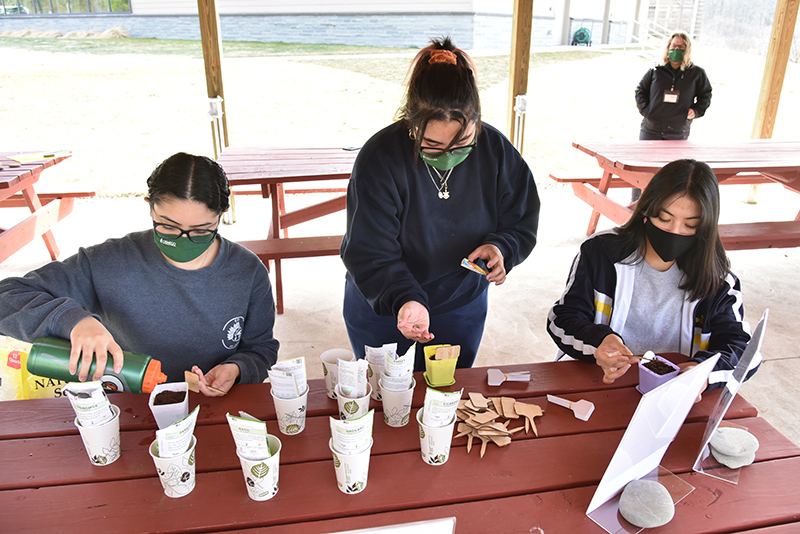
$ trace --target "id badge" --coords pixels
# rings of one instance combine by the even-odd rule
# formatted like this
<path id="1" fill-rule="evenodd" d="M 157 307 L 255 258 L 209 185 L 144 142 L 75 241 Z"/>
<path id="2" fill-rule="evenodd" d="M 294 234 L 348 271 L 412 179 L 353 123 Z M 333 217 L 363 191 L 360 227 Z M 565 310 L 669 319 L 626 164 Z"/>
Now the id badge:
<path id="1" fill-rule="evenodd" d="M 663 102 L 666 103 L 674 104 L 678 102 L 679 96 L 680 91 L 672 89 L 670 90 L 666 90 L 664 96 Z"/>

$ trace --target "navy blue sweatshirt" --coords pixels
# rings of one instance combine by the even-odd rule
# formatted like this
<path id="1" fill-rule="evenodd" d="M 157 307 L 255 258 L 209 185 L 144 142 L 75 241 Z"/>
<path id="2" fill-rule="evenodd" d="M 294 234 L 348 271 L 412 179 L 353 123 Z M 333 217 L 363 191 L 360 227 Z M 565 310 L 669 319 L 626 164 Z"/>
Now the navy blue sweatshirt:
<path id="1" fill-rule="evenodd" d="M 531 171 L 519 153 L 497 129 L 485 124 L 470 155 L 454 168 L 448 183 L 449 199 L 440 199 L 430 174 L 438 185 L 439 177 L 414 154 L 414 144 L 404 123 L 397 122 L 377 133 L 365 144 L 356 160 L 349 184 L 347 198 L 347 229 L 341 248 L 341 256 L 350 277 L 378 315 L 396 316 L 401 306 L 409 301 L 419 301 L 433 314 L 446 313 L 471 302 L 485 290 L 488 284 L 485 277 L 460 267 L 460 261 L 478 247 L 488 243 L 496 245 L 504 257 L 507 272 L 528 257 L 536 242 L 540 202 Z"/>

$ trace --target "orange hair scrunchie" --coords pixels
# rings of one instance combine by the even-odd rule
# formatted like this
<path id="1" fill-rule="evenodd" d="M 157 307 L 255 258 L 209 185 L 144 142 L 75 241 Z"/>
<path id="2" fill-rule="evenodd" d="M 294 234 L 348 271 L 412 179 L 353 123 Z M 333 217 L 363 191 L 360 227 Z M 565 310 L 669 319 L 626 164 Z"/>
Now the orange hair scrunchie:
<path id="1" fill-rule="evenodd" d="M 456 54 L 451 51 L 442 49 L 436 49 L 431 51 L 430 55 L 429 64 L 449 63 L 450 64 L 457 65 L 457 58 Z"/>

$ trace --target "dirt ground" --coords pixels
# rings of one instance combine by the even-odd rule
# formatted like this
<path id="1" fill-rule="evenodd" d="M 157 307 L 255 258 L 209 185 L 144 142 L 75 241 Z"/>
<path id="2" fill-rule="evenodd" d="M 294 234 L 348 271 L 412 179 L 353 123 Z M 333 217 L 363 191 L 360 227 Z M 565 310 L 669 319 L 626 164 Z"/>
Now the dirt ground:
<path id="1" fill-rule="evenodd" d="M 213 156 L 201 58 L 131 55 L 102 56 L 5 50 L 4 68 L 0 70 L 0 147 L 19 151 L 69 149 L 75 156 L 45 173 L 41 188 L 54 190 L 65 186 L 98 190 L 102 198 L 78 202 L 74 213 L 57 226 L 56 235 L 65 256 L 84 246 L 148 226 L 147 208 L 140 197 L 146 178 L 157 163 L 178 150 Z M 477 366 L 551 360 L 556 348 L 544 331 L 547 311 L 562 292 L 569 266 L 583 238 L 590 210 L 568 190 L 546 178 L 549 173 L 600 175 L 595 161 L 569 146 L 572 140 L 636 140 L 639 120 L 632 93 L 649 63 L 631 52 L 616 51 L 587 60 L 548 64 L 531 72 L 524 153 L 537 179 L 543 204 L 539 243 L 530 258 L 510 274 L 508 283 L 490 291 L 490 312 Z M 239 146 L 360 146 L 371 134 L 391 122 L 402 95 L 401 83 L 355 71 L 340 62 L 367 60 L 356 57 L 337 59 L 265 57 L 227 59 L 223 62 L 230 143 Z M 771 309 L 763 351 L 765 362 L 757 375 L 742 391 L 781 432 L 800 444 L 797 409 L 800 356 L 797 343 L 800 249 L 730 252 L 734 272 L 742 279 L 747 317 L 754 325 L 766 307 Z M 319 373 L 314 359 L 323 349 L 348 345 L 341 314 L 344 269 L 337 257 L 287 261 L 285 288 L 288 310 L 275 324 L 283 358 L 307 356 L 312 377 Z M 707 115 L 693 124 L 693 141 L 749 139 L 764 65 L 762 57 L 696 46 L 694 59 L 709 73 L 715 92 Z M 793 219 L 800 208 L 799 196 L 776 185 L 763 187 L 758 205 L 745 205 L 746 187 L 723 187 L 723 222 Z M 800 65 L 789 64 L 774 138 L 800 139 Z M 239 201 L 239 222 L 222 230 L 232 240 L 263 237 L 267 216 L 256 197 Z M 49 261 L 44 247 L 38 240 L 0 265 L 0 278 L 22 274 Z M 488 84 L 482 95 L 485 121 L 503 128 L 506 122 L 507 83 Z M 339 214 L 297 228 L 296 235 L 344 227 L 344 218 Z M 1 210 L 0 228 L 21 217 L 17 210 Z M 600 228 L 612 226 L 603 219 Z"/>

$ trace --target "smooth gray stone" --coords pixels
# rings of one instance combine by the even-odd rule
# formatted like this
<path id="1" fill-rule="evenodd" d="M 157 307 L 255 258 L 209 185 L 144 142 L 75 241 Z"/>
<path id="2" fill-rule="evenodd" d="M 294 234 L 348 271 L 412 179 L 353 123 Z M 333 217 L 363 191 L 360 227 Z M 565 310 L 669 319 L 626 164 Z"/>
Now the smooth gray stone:
<path id="1" fill-rule="evenodd" d="M 755 458 L 755 452 L 739 456 L 732 456 L 724 454 L 716 450 L 714 447 L 709 447 L 713 456 L 719 463 L 732 469 L 738 468 L 752 464 Z"/>
<path id="2" fill-rule="evenodd" d="M 719 427 L 710 440 L 710 445 L 718 452 L 726 456 L 739 457 L 754 454 L 757 450 L 759 446 L 759 442 L 755 436 L 747 431 L 739 428 L 729 427 Z"/>
<path id="3" fill-rule="evenodd" d="M 664 525 L 673 518 L 675 509 L 671 496 L 663 485 L 653 480 L 634 480 L 627 484 L 623 490 L 619 502 L 619 511 L 623 518 L 635 526 L 643 528 L 652 528 Z"/>

